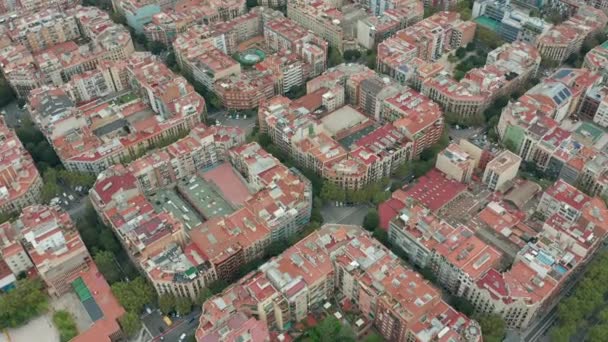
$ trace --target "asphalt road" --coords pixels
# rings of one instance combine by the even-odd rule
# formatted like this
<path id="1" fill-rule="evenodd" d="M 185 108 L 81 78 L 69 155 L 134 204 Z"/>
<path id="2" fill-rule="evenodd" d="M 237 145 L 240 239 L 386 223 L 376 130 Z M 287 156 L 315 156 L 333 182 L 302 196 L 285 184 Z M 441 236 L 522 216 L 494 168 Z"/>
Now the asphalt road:
<path id="1" fill-rule="evenodd" d="M 467 128 L 456 129 L 455 126 L 448 126 L 448 134 L 450 138 L 457 142 L 458 140 L 463 139 L 468 139 L 475 135 L 476 135 L 482 132 L 483 128 L 479 127 L 475 127 Z"/>
<path id="2" fill-rule="evenodd" d="M 152 341 L 166 341 L 175 342 L 179 341 L 180 336 L 185 333 L 188 336 L 194 335 L 196 329 L 198 325 L 201 312 L 200 308 L 197 308 L 187 315 L 178 319 L 172 317 L 173 323 L 171 326 L 167 326 L 163 320 L 161 314 L 157 311 L 155 311 L 142 317 L 142 320 L 148 330 L 153 336 Z"/>
<path id="3" fill-rule="evenodd" d="M 15 100 L 0 109 L 7 125 L 12 128 L 18 128 L 24 115 L 29 115 L 25 109 L 19 109 Z"/>
<path id="4" fill-rule="evenodd" d="M 362 225 L 364 218 L 368 211 L 369 207 L 368 205 L 360 205 L 348 207 L 336 207 L 333 203 L 329 203 L 324 206 L 321 210 L 322 215 L 325 223 L 344 224 L 358 225 Z"/>
<path id="5" fill-rule="evenodd" d="M 238 119 L 234 116 L 231 117 L 227 111 L 217 111 L 219 112 L 209 113 L 208 115 L 209 119 L 215 120 L 222 125 L 229 126 L 234 126 L 239 127 L 245 130 L 246 135 L 248 135 L 252 132 L 257 120 L 257 116 L 251 115 L 244 119 L 240 113 Z"/>

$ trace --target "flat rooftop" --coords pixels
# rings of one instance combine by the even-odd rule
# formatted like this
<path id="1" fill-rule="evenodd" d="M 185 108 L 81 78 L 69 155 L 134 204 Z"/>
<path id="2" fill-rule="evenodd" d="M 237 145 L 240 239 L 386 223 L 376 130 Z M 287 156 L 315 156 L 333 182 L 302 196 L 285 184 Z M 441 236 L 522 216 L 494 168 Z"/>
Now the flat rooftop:
<path id="1" fill-rule="evenodd" d="M 202 174 L 202 177 L 208 182 L 210 182 L 216 185 L 222 193 L 224 198 L 236 206 L 243 205 L 246 200 L 251 196 L 249 189 L 243 179 L 229 163 L 223 163 Z"/>
<path id="2" fill-rule="evenodd" d="M 161 189 L 153 195 L 149 197 L 149 199 L 153 206 L 156 212 L 163 212 L 163 211 L 172 213 L 174 217 L 180 220 L 188 230 L 189 230 L 203 223 L 203 219 L 197 214 L 196 210 L 183 199 L 181 197 L 174 189 Z"/>
<path id="3" fill-rule="evenodd" d="M 419 178 L 417 183 L 405 190 L 406 198 L 411 197 L 418 201 L 428 208 L 432 211 L 436 211 L 440 209 L 460 194 L 466 190 L 466 186 L 463 184 L 451 179 L 449 179 L 441 172 L 434 168 Z"/>
<path id="4" fill-rule="evenodd" d="M 363 114 L 349 105 L 346 105 L 329 114 L 321 119 L 324 126 L 330 133 L 333 136 L 340 132 L 351 128 L 369 119 Z"/>
<path id="5" fill-rule="evenodd" d="M 371 125 L 359 130 L 354 132 L 339 140 L 339 143 L 345 148 L 349 150 L 352 145 L 359 140 L 364 137 L 368 135 L 376 129 L 375 125 Z"/>
<path id="6" fill-rule="evenodd" d="M 234 208 L 223 196 L 219 187 L 212 183 L 205 181 L 202 177 L 194 176 L 184 180 L 180 180 L 178 184 L 178 190 L 190 203 L 206 220 L 216 217 L 224 216 L 234 212 Z"/>

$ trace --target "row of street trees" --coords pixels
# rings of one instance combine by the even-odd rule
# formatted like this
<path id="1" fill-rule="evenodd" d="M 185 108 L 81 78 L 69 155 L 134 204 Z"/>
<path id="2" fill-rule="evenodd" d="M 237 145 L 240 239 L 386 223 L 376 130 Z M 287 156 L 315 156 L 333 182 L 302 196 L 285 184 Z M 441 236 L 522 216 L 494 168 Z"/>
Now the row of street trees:
<path id="1" fill-rule="evenodd" d="M 608 272 L 605 271 L 608 267 L 608 252 L 602 251 L 590 264 L 583 278 L 576 286 L 573 293 L 570 297 L 561 300 L 558 305 L 558 322 L 551 331 L 550 335 L 552 341 L 561 342 L 568 342 L 574 340 L 586 340 L 594 342 L 599 342 L 608 341 L 608 309 L 606 306 L 606 298 L 608 298 Z"/>

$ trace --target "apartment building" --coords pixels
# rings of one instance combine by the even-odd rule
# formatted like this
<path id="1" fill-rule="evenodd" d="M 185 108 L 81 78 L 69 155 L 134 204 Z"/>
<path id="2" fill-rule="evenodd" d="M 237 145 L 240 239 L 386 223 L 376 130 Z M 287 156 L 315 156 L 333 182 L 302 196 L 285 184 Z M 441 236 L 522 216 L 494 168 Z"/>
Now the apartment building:
<path id="1" fill-rule="evenodd" d="M 106 96 L 115 93 L 120 92 L 128 88 L 126 68 L 124 61 L 114 62 L 116 61 L 100 61 L 95 69 L 79 74 L 74 75 L 66 84 L 62 86 L 67 95 L 77 103 L 85 102 Z"/>
<path id="2" fill-rule="evenodd" d="M 574 53 L 578 53 L 580 51 L 583 41 L 588 37 L 598 32 L 604 28 L 608 22 L 608 18 L 603 11 L 587 6 L 583 6 L 578 9 L 576 14 L 561 24 L 557 25 L 540 36 L 537 41 L 537 47 L 543 58 L 551 60 L 561 64 Z"/>
<path id="3" fill-rule="evenodd" d="M 516 42 L 511 44 L 505 44 L 489 53 L 484 67 L 473 69 L 467 73 L 461 81 L 457 81 L 447 72 L 440 72 L 435 76 L 422 81 L 422 93 L 440 104 L 445 112 L 458 114 L 463 117 L 469 117 L 482 114 L 495 99 L 500 96 L 506 96 L 523 84 L 531 77 L 535 75 L 540 64 L 540 54 L 533 46 L 522 42 Z"/>
<path id="4" fill-rule="evenodd" d="M 218 22 L 219 16 L 214 12 L 210 15 L 199 9 L 190 9 L 196 12 L 194 13 L 186 13 L 182 12 L 174 13 L 167 13 L 163 12 L 153 15 L 150 23 L 146 24 L 143 29 L 146 40 L 158 42 L 169 47 L 178 34 L 182 33 L 192 26 L 196 24 L 199 20 L 208 23 Z"/>
<path id="5" fill-rule="evenodd" d="M 484 184 L 486 184 L 490 190 L 494 191 L 501 190 L 506 183 L 512 181 L 517 175 L 522 159 L 517 155 L 507 150 L 504 150 L 488 163 L 485 169 L 482 180 Z"/>
<path id="6" fill-rule="evenodd" d="M 358 140 L 351 146 L 350 157 L 359 161 L 366 167 L 366 178 L 368 182 L 375 182 L 379 181 L 384 177 L 388 177 L 401 165 L 413 158 L 413 143 L 397 126 L 387 123 L 371 132 Z"/>
<path id="7" fill-rule="evenodd" d="M 380 42 L 392 36 L 401 28 L 400 22 L 386 15 L 382 16 L 365 18 L 357 22 L 357 41 L 359 45 L 367 49 L 375 49 Z"/>
<path id="8" fill-rule="evenodd" d="M 7 1 L 7 7 L 13 10 L 21 9 L 27 12 L 35 12 L 43 10 L 49 8 L 58 8 L 65 9 L 73 7 L 79 5 L 80 3 L 79 1 L 71 0 L 22 0 L 18 1 Z"/>
<path id="9" fill-rule="evenodd" d="M 228 160 L 228 150 L 245 143 L 245 133 L 237 127 L 212 126 L 207 128 L 203 123 L 192 128 L 188 135 L 163 149 L 152 152 L 130 163 L 128 169 L 137 179 L 141 189 L 148 193 L 154 192 L 161 188 L 176 185 L 179 180 L 194 174 L 199 170 L 206 169 Z"/>
<path id="10" fill-rule="evenodd" d="M 502 254 L 491 246 L 476 236 L 472 230 L 464 226 L 455 227 L 440 219 L 423 206 L 416 204 L 411 198 L 405 202 L 406 206 L 399 212 L 398 216 L 391 220 L 389 224 L 389 240 L 407 254 L 408 258 L 419 267 L 426 267 L 432 270 L 437 276 L 439 282 L 451 293 L 458 296 L 464 296 L 485 273 L 494 268 L 499 266 Z"/>
<path id="11" fill-rule="evenodd" d="M 209 220 L 199 227 L 192 230 L 189 235 L 193 242 L 200 250 L 205 251 L 205 255 L 214 267 L 219 279 L 231 279 L 236 272 L 245 264 L 261 258 L 271 241 L 271 231 L 264 223 L 257 219 L 256 215 L 248 208 L 243 208 L 227 216 Z"/>
<path id="12" fill-rule="evenodd" d="M 10 20 L 8 34 L 12 42 L 25 45 L 32 52 L 39 52 L 57 44 L 77 39 L 81 35 L 77 20 L 74 16 L 60 10 L 48 8 L 38 12 L 23 15 Z"/>
<path id="13" fill-rule="evenodd" d="M 596 46 L 589 51 L 584 57 L 584 61 L 582 67 L 590 70 L 602 75 L 603 80 L 606 81 L 608 78 L 607 70 L 606 66 L 608 66 L 608 43 L 605 42 L 600 45 Z"/>
<path id="14" fill-rule="evenodd" d="M 488 271 L 467 294 L 467 298 L 481 314 L 495 312 L 503 317 L 508 327 L 516 329 L 525 329 L 537 315 L 547 309 L 554 301 L 565 283 L 581 266 L 587 263 L 606 236 L 606 224 L 602 222 L 608 213 L 605 204 L 598 198 L 590 200 L 582 199 L 585 203 L 579 218 L 573 221 L 564 215 L 571 215 L 574 211 L 566 210 L 559 210 L 548 216 L 537 239 L 526 244 L 518 253 L 511 269 L 503 273 L 493 270 Z M 539 208 L 546 209 L 546 205 L 554 195 L 566 196 L 564 206 L 577 199 L 562 191 L 563 185 L 558 182 L 548 190 L 552 194 L 544 195 Z"/>
<path id="15" fill-rule="evenodd" d="M 58 86 L 68 82 L 73 76 L 94 69 L 102 61 L 107 60 L 116 61 L 128 59 L 134 50 L 130 35 L 124 27 L 111 21 L 107 13 L 95 7 L 84 7 L 78 6 L 65 12 L 54 9 L 49 9 L 39 13 L 17 17 L 8 32 L 12 44 L 0 50 L 0 61 L 2 61 L 2 70 L 7 80 L 19 97 L 26 97 L 30 91 L 43 85 L 53 85 Z M 92 41 L 86 44 L 76 44 L 81 39 Z"/>
<path id="16" fill-rule="evenodd" d="M 237 75 L 230 75 L 224 78 L 217 80 L 213 88 L 216 95 L 217 95 L 223 106 L 229 109 L 240 110 L 252 109 L 257 107 L 261 101 L 268 99 L 275 95 L 275 75 L 269 70 L 262 71 L 256 70 L 250 70 Z"/>
<path id="17" fill-rule="evenodd" d="M 402 30 L 398 31 L 394 36 L 380 43 L 378 47 L 377 63 L 379 71 L 394 76 L 398 73 L 398 65 L 406 64 L 414 58 L 419 58 L 424 61 L 433 62 L 440 58 L 443 54 L 468 44 L 473 39 L 475 32 L 475 23 L 462 21 L 457 12 L 439 12 Z"/>
<path id="18" fill-rule="evenodd" d="M 52 207 L 40 205 L 34 205 L 23 209 L 18 221 L 14 224 L 19 225 L 24 247 L 32 261 L 37 272 L 44 281 L 50 294 L 59 296 L 71 290 L 71 281 L 82 271 L 88 268 L 91 257 L 68 213 L 63 211 L 57 207 Z"/>
<path id="19" fill-rule="evenodd" d="M 438 105 L 425 96 L 412 89 L 409 89 L 384 100 L 382 104 L 381 117 L 383 120 L 392 122 L 394 126 L 404 134 L 413 144 L 412 157 L 415 158 L 424 150 L 436 143 L 440 138 L 443 132 L 444 125 L 442 111 Z"/>
<path id="20" fill-rule="evenodd" d="M 292 156 L 299 166 L 314 171 L 321 176 L 342 187 L 355 190 L 389 175 L 401 164 L 414 157 L 414 146 L 408 132 L 408 123 L 404 121 L 398 127 L 397 122 L 391 123 L 375 128 L 372 120 L 348 105 L 337 108 L 326 114 L 320 107 L 331 108 L 325 101 L 329 98 L 335 99 L 334 93 L 322 87 L 296 101 L 291 101 L 283 97 L 275 97 L 262 105 L 259 112 L 260 126 L 282 150 Z M 323 113 L 322 117 L 317 117 L 318 110 Z"/>
<path id="21" fill-rule="evenodd" d="M 530 44 L 534 44 L 539 36 L 545 33 L 553 27 L 552 23 L 547 22 L 540 18 L 532 16 L 526 9 L 511 5 L 510 1 L 482 0 L 474 1 L 472 12 L 472 16 L 478 24 L 497 33 L 502 39 L 509 43 L 520 41 Z"/>
<path id="22" fill-rule="evenodd" d="M 7 127 L 3 118 L 0 121 L 0 153 L 3 157 L 0 161 L 0 212 L 7 214 L 20 212 L 22 208 L 32 205 L 40 201 L 43 183 L 42 178 L 37 169 L 31 156 L 24 147 L 13 130 Z"/>
<path id="23" fill-rule="evenodd" d="M 330 1 L 295 0 L 287 2 L 287 16 L 292 20 L 296 22 L 306 29 L 311 31 L 319 37 L 327 41 L 329 45 L 341 51 L 356 47 L 356 29 L 357 21 L 367 16 L 366 11 L 356 5 L 340 6 Z"/>
<path id="24" fill-rule="evenodd" d="M 128 25 L 138 33 L 143 33 L 147 24 L 151 23 L 156 15 L 163 13 L 178 13 L 203 14 L 196 19 L 204 19 L 216 21 L 228 21 L 233 19 L 246 13 L 246 2 L 243 0 L 197 0 L 189 2 L 179 2 L 175 0 L 112 0 L 114 10 L 124 16 Z"/>
<path id="25" fill-rule="evenodd" d="M 282 241 L 294 235 L 309 221 L 312 207 L 312 191 L 310 183 L 299 172 L 287 168 L 255 144 L 243 145 L 244 133 L 235 128 L 199 126 L 187 137 L 160 151 L 155 152 L 133 162 L 126 168 L 121 165 L 113 166 L 102 173 L 90 194 L 93 205 L 104 221 L 112 227 L 135 263 L 141 267 L 159 294 L 168 293 L 196 298 L 202 288 L 217 279 L 229 280 L 240 267 L 261 257 L 271 242 Z M 233 191 L 239 184 L 207 183 L 198 173 L 223 160 L 228 160 L 228 156 L 247 183 L 238 206 L 234 201 L 234 193 L 227 195 L 224 191 Z M 224 182 L 240 182 L 236 174 L 222 180 Z M 251 196 L 248 191 L 248 186 L 255 191 Z M 233 172 L 228 165 L 226 172 Z M 215 149 L 208 144 L 216 144 Z"/>
<path id="26" fill-rule="evenodd" d="M 48 138 L 64 165 L 69 170 L 98 173 L 113 164 L 130 157 L 165 137 L 178 135 L 199 123 L 206 110 L 205 101 L 183 77 L 176 77 L 165 65 L 153 56 L 138 54 L 124 63 L 124 70 L 118 72 L 119 76 L 124 72 L 131 92 L 129 96 L 125 97 L 116 93 L 80 105 L 76 104 L 76 98 L 70 98 L 69 93 L 61 88 L 44 87 L 34 90 L 29 99 L 29 107 L 34 122 Z M 114 86 L 120 82 L 108 75 Z"/>
<path id="27" fill-rule="evenodd" d="M 579 219 L 586 204 L 590 202 L 591 198 L 573 186 L 560 179 L 544 192 L 537 207 L 537 210 L 547 217 L 549 217 L 557 213 L 563 218 L 571 222 L 575 222 Z"/>
<path id="28" fill-rule="evenodd" d="M 14 276 L 17 276 L 25 273 L 33 269 L 34 265 L 23 245 L 21 243 L 21 237 L 18 230 L 16 229 L 17 227 L 10 222 L 6 222 L 0 225 L 0 256 Z"/>
<path id="29" fill-rule="evenodd" d="M 305 318 L 310 311 L 327 307 L 327 299 L 337 294 L 342 295 L 360 310 L 362 319 L 374 325 L 385 339 L 395 341 L 428 340 L 447 334 L 457 341 L 480 341 L 481 333 L 478 324 L 449 307 L 441 298 L 439 291 L 424 281 L 420 275 L 405 266 L 386 248 L 359 227 L 349 226 L 326 225 L 307 237 L 221 293 L 203 303 L 203 311 L 196 334 L 197 341 L 202 341 L 233 317 L 243 314 L 266 326 L 268 330 L 282 332 L 293 322 L 298 322 Z M 433 325 L 429 320 L 419 321 L 422 316 L 432 317 Z"/>
<path id="30" fill-rule="evenodd" d="M 310 32 L 290 19 L 284 18 L 278 18 L 264 23 L 264 37 L 267 47 L 274 51 L 288 50 L 298 55 L 308 64 L 311 71 L 306 79 L 320 75 L 326 68 L 326 62 L 328 54 L 328 43 Z"/>
<path id="31" fill-rule="evenodd" d="M 200 333 L 201 338 L 198 341 L 217 340 L 237 341 L 245 339 L 252 342 L 259 342 L 270 341 L 270 337 L 268 329 L 264 323 L 252 317 L 248 317 L 243 312 L 238 312 L 231 315 L 224 320 L 217 322 L 217 324 Z M 278 1 L 274 0 L 266 2 L 277 3 Z"/>
<path id="32" fill-rule="evenodd" d="M 475 160 L 465 151 L 458 145 L 454 143 L 451 143 L 442 151 L 438 154 L 435 166 L 438 170 L 446 174 L 450 178 L 462 183 L 468 183 L 471 179 L 475 166 Z"/>
<path id="33" fill-rule="evenodd" d="M 558 176 L 564 165 L 575 159 L 574 155 L 584 146 L 593 149 L 601 133 L 589 123 L 580 124 L 568 131 L 559 127 L 560 122 L 572 114 L 584 110 L 588 110 L 589 102 L 584 99 L 589 90 L 598 87 L 600 80 L 600 76 L 585 69 L 558 69 L 555 73 L 528 91 L 516 101 L 510 102 L 503 110 L 497 128 L 502 140 L 507 141 L 513 146 L 515 152 L 525 161 L 533 161 L 543 170 L 548 170 Z M 577 173 L 581 171 L 583 162 Z M 573 134 L 570 131 L 580 133 Z"/>

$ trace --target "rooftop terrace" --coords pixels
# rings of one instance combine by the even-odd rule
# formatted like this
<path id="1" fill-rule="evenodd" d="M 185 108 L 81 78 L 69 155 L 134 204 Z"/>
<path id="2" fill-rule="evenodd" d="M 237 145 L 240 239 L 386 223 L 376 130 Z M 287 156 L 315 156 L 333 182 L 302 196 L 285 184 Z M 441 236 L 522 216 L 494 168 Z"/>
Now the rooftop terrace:
<path id="1" fill-rule="evenodd" d="M 195 209 L 191 206 L 173 189 L 161 189 L 149 198 L 156 212 L 163 212 L 163 211 L 172 213 L 174 217 L 180 220 L 189 230 L 201 224 L 203 220 L 197 213 Z"/>
<path id="2" fill-rule="evenodd" d="M 233 213 L 234 209 L 224 197 L 219 189 L 214 184 L 210 183 L 199 177 L 195 176 L 185 180 L 181 180 L 178 184 L 179 191 L 193 206 L 205 219 L 224 216 Z"/>

